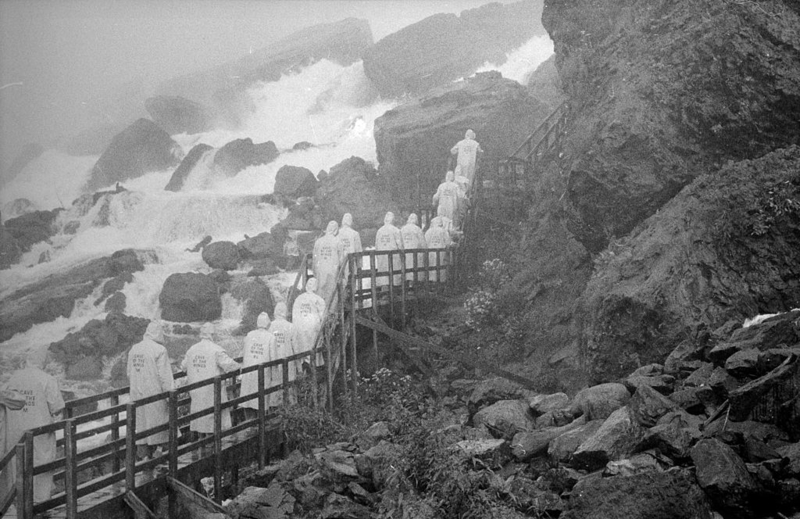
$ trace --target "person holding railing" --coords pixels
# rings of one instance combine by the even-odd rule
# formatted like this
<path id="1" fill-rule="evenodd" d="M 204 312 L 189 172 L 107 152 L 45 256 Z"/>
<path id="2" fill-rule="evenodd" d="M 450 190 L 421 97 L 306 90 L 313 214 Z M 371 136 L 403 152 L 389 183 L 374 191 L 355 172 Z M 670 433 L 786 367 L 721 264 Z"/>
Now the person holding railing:
<path id="1" fill-rule="evenodd" d="M 243 368 L 275 360 L 275 337 L 268 329 L 270 325 L 270 318 L 266 312 L 262 312 L 257 318 L 257 328 L 249 332 L 245 338 L 243 352 Z M 244 409 L 246 421 L 255 418 L 259 408 L 257 396 L 260 390 L 257 370 L 242 375 L 240 396 L 252 395 L 254 398 L 241 404 Z M 265 368 L 265 389 L 279 384 L 281 374 L 276 378 L 273 372 L 274 368 Z M 274 396 L 274 392 L 267 398 Z"/>
<path id="2" fill-rule="evenodd" d="M 213 323 L 207 322 L 200 329 L 200 341 L 189 348 L 181 364 L 181 368 L 186 371 L 188 384 L 213 378 L 222 374 L 240 369 L 241 365 L 232 359 L 222 347 L 213 342 L 213 336 L 215 328 Z M 198 412 L 214 406 L 214 384 L 209 384 L 190 391 L 191 402 L 190 413 Z M 214 433 L 214 414 L 210 414 L 191 420 L 190 430 L 203 436 Z M 222 410 L 222 429 L 231 428 L 230 407 Z M 228 402 L 227 393 L 223 388 L 221 396 L 222 403 Z"/>
<path id="3" fill-rule="evenodd" d="M 434 249 L 445 249 L 452 244 L 450 233 L 445 230 L 441 217 L 437 216 L 431 220 L 431 226 L 425 234 L 428 249 L 432 250 L 429 254 L 429 266 L 431 269 L 427 278 L 432 281 L 446 281 L 446 271 L 439 272 L 442 266 L 446 264 L 446 260 L 441 254 L 437 254 Z M 441 261 L 437 258 L 442 258 Z"/>
<path id="4" fill-rule="evenodd" d="M 330 221 L 323 236 L 317 239 L 314 245 L 313 254 L 313 269 L 315 277 L 319 280 L 318 293 L 326 302 L 336 289 L 338 269 L 345 255 L 342 243 L 336 235 L 339 229 L 338 224 L 334 221 Z"/>
<path id="5" fill-rule="evenodd" d="M 287 320 L 288 310 L 286 303 L 280 302 L 275 305 L 274 314 L 274 319 L 269 326 L 268 330 L 274 337 L 274 352 L 273 360 L 282 359 L 296 353 L 292 350 L 291 339 L 292 324 Z M 280 406 L 283 402 L 283 392 L 278 392 L 268 395 L 267 407 Z M 272 368 L 272 380 L 282 380 L 283 375 L 281 366 L 277 366 L 276 368 Z M 288 378 L 283 383 L 291 382 L 296 379 L 297 371 L 290 364 L 288 372 Z M 289 391 L 290 401 L 285 403 L 294 403 L 295 395 L 294 391 Z"/>
<path id="6" fill-rule="evenodd" d="M 342 218 L 341 225 L 339 230 L 338 237 L 342 244 L 344 261 L 347 261 L 348 254 L 355 253 L 361 253 L 363 249 L 361 241 L 360 234 L 352 228 L 353 220 L 351 213 L 345 213 Z M 344 280 L 347 280 L 349 276 L 349 263 L 345 271 Z"/>
<path id="7" fill-rule="evenodd" d="M 16 410 L 7 410 L 8 429 L 6 441 L 8 445 L 16 445 L 28 430 L 51 424 L 60 418 L 65 405 L 57 380 L 43 370 L 47 356 L 47 347 L 32 349 L 27 357 L 25 367 L 12 374 L 3 390 L 15 391 L 25 398 L 25 405 Z M 33 458 L 34 466 L 45 464 L 55 460 L 57 452 L 55 432 L 36 435 L 33 440 Z M 53 472 L 48 472 L 34 476 L 34 502 L 40 502 L 49 499 L 53 488 Z M 16 476 L 17 465 L 14 460 L 8 472 L 13 481 Z"/>
<path id="8" fill-rule="evenodd" d="M 403 250 L 404 246 L 401 234 L 399 230 L 394 224 L 394 213 L 387 212 L 384 219 L 384 225 L 377 231 L 375 241 L 375 247 L 377 251 Z M 389 257 L 386 255 L 377 255 L 375 261 L 377 273 L 385 273 L 389 271 Z M 389 276 L 378 276 L 375 283 L 379 287 L 383 287 L 389 284 Z M 400 266 L 400 256 L 396 254 L 392 256 L 393 269 L 398 270 Z M 392 285 L 400 285 L 400 275 L 394 275 L 392 281 Z"/>
<path id="9" fill-rule="evenodd" d="M 127 360 L 127 372 L 130 384 L 130 399 L 135 401 L 174 389 L 174 379 L 167 351 L 163 345 L 164 339 L 162 324 L 155 319 L 149 323 L 142 340 L 131 347 Z M 169 422 L 169 408 L 167 399 L 136 407 L 136 428 L 140 431 L 151 429 Z M 160 457 L 161 446 L 169 443 L 169 431 L 163 431 L 137 440 L 137 458 Z"/>
<path id="10" fill-rule="evenodd" d="M 476 134 L 472 129 L 468 129 L 465 134 L 465 138 L 457 143 L 451 150 L 451 155 L 457 155 L 457 165 L 461 167 L 461 172 L 463 176 L 467 178 L 468 182 L 466 191 L 468 196 L 471 190 L 476 170 L 477 157 L 479 153 L 484 153 L 479 143 L 475 141 Z"/>
<path id="11" fill-rule="evenodd" d="M 423 249 L 428 247 L 422 229 L 417 225 L 418 221 L 418 217 L 415 213 L 411 213 L 408 218 L 407 223 L 400 230 L 403 243 L 406 250 L 411 249 Z M 414 253 L 407 253 L 405 256 L 406 268 L 407 272 L 406 277 L 406 281 L 413 281 L 415 277 L 414 273 L 409 271 L 414 268 Z M 417 253 L 417 268 L 424 265 L 423 254 Z M 416 275 L 417 280 L 424 281 L 425 272 L 421 272 Z"/>
<path id="12" fill-rule="evenodd" d="M 317 336 L 324 320 L 326 312 L 326 301 L 316 293 L 318 283 L 315 277 L 306 282 L 306 291 L 295 299 L 292 311 L 292 346 L 295 354 L 313 350 Z M 310 357 L 297 362 L 295 370 L 299 376 L 303 370 L 303 364 L 308 363 L 310 368 Z M 323 356 L 321 351 L 317 353 L 316 366 L 323 365 Z"/>

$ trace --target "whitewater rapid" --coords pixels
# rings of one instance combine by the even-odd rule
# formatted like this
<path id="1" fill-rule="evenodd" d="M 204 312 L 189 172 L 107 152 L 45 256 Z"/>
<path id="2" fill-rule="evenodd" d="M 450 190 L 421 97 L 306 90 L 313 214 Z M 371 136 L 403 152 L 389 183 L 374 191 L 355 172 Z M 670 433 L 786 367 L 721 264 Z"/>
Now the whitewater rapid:
<path id="1" fill-rule="evenodd" d="M 276 173 L 282 165 L 302 166 L 317 174 L 354 155 L 376 163 L 374 120 L 397 105 L 398 101 L 380 99 L 364 74 L 361 61 L 347 67 L 323 60 L 273 82 L 254 84 L 248 91 L 251 107 L 238 130 L 220 129 L 193 135 L 173 135 L 185 155 L 195 146 L 202 143 L 218 148 L 235 139 L 250 138 L 255 144 L 272 140 L 282 154 L 270 164 L 247 168 L 230 178 L 214 169 L 212 151 L 193 168 L 179 193 L 164 190 L 174 170 L 152 172 L 122 183 L 127 191 L 102 198 L 91 209 L 72 202 L 80 196 L 97 156 L 75 157 L 51 150 L 42 155 L 0 190 L 0 208 L 20 198 L 28 199 L 34 209 L 64 208 L 55 221 L 61 231 L 47 243 L 39 243 L 23 257 L 20 264 L 0 272 L 0 298 L 26 285 L 121 249 L 134 248 L 144 260 L 145 267 L 124 287 L 126 314 L 149 319 L 160 318 L 158 295 L 168 275 L 180 272 L 211 272 L 199 254 L 186 251 L 206 236 L 235 242 L 268 230 L 287 215 L 286 209 L 263 202 L 260 197 L 273 191 Z M 36 325 L 0 344 L 0 368 L 29 348 L 44 347 L 83 327 L 89 320 L 106 318 L 101 306 L 93 306 L 99 292 L 77 302 L 71 317 Z M 536 37 L 511 54 L 502 65 L 486 64 L 483 68 L 500 68 L 506 76 L 521 81 L 553 52 L 549 38 Z M 231 297 L 223 298 L 223 315 L 218 324 L 224 334 L 238 325 L 242 310 Z M 286 272 L 266 280 L 276 300 L 282 300 L 293 275 Z M 302 150 L 291 149 L 296 143 L 306 141 L 315 146 Z"/>

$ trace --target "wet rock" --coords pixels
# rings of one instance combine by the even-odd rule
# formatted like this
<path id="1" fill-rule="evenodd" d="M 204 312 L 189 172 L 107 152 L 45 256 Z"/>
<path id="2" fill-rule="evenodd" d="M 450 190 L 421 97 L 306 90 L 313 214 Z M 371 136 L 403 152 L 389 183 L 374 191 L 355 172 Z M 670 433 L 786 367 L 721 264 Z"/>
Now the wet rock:
<path id="1" fill-rule="evenodd" d="M 532 392 L 523 388 L 519 385 L 504 378 L 496 377 L 482 380 L 477 384 L 470 395 L 467 404 L 471 415 L 473 415 L 482 408 L 490 405 L 501 400 L 512 400 L 526 398 L 526 396 L 532 396 Z"/>
<path id="2" fill-rule="evenodd" d="M 175 192 L 180 191 L 191 172 L 200 161 L 207 153 L 212 152 L 214 148 L 206 144 L 201 143 L 194 146 L 190 151 L 183 159 L 173 173 L 164 189 Z M 197 252 L 198 249 L 193 252 Z"/>
<path id="3" fill-rule="evenodd" d="M 599 478 L 587 480 L 586 483 L 579 482 L 573 490 L 568 509 L 561 517 L 568 519 L 711 519 L 712 515 L 708 501 L 688 470 L 673 469 L 668 471 L 639 474 L 628 477 Z"/>
<path id="4" fill-rule="evenodd" d="M 101 379 L 103 366 L 101 358 L 95 357 L 84 357 L 75 360 L 68 365 L 66 371 L 65 375 L 67 379 L 89 381 Z"/>
<path id="5" fill-rule="evenodd" d="M 570 409 L 573 415 L 585 415 L 588 421 L 605 418 L 609 416 L 615 411 L 626 405 L 632 397 L 624 385 L 617 383 L 604 383 L 584 389 L 577 393 L 572 402 Z"/>
<path id="6" fill-rule="evenodd" d="M 155 96 L 145 100 L 145 108 L 155 123 L 171 135 L 183 133 L 196 134 L 212 129 L 213 115 L 209 109 L 199 103 L 177 96 Z"/>
<path id="7" fill-rule="evenodd" d="M 782 457 L 777 451 L 769 446 L 762 440 L 760 440 L 751 436 L 746 436 L 744 444 L 744 460 L 749 463 L 757 463 Z"/>
<path id="8" fill-rule="evenodd" d="M 582 425 L 572 430 L 566 432 L 554 438 L 549 444 L 547 451 L 549 457 L 554 460 L 564 463 L 568 463 L 577 449 L 600 428 L 605 420 L 593 420 Z"/>
<path id="9" fill-rule="evenodd" d="M 655 425 L 659 418 L 671 411 L 677 409 L 677 405 L 671 400 L 660 393 L 650 386 L 642 385 L 636 391 L 628 404 L 631 414 L 638 423 L 644 427 L 651 427 Z"/>
<path id="10" fill-rule="evenodd" d="M 727 359 L 724 366 L 727 372 L 734 377 L 739 379 L 746 378 L 750 378 L 758 376 L 758 362 L 760 354 L 759 350 L 755 349 L 744 349 L 736 352 Z"/>
<path id="11" fill-rule="evenodd" d="M 104 307 L 104 311 L 111 313 L 123 313 L 126 307 L 126 297 L 124 293 L 118 291 L 112 294 L 106 301 Z"/>
<path id="12" fill-rule="evenodd" d="M 656 456 L 652 453 L 648 452 L 644 452 L 622 460 L 608 462 L 603 471 L 603 476 L 616 476 L 629 477 L 634 475 L 659 471 L 663 470 Z"/>
<path id="13" fill-rule="evenodd" d="M 6 229 L 4 225 L 0 222 L 0 269 L 4 269 L 18 262 L 21 257 L 23 252 L 16 240 Z"/>
<path id="14" fill-rule="evenodd" d="M 32 246 L 39 242 L 48 240 L 57 230 L 54 224 L 55 220 L 61 209 L 57 209 L 50 211 L 36 211 L 27 213 L 17 217 L 5 221 L 3 225 L 6 231 L 13 239 L 13 243 L 23 252 L 30 251 Z"/>
<path id="15" fill-rule="evenodd" d="M 534 421 L 532 417 L 528 403 L 521 400 L 502 400 L 480 410 L 473 416 L 472 421 L 475 427 L 486 426 L 495 436 L 503 438 L 510 439 L 517 433 L 530 430 L 534 428 Z"/>
<path id="16" fill-rule="evenodd" d="M 714 503 L 717 508 L 728 512 L 735 516 L 747 517 L 751 509 L 752 499 L 757 488 L 743 461 L 730 447 L 715 439 L 704 439 L 697 443 L 692 449 L 690 454 L 693 462 L 697 468 L 696 475 L 698 483 Z"/>
<path id="17" fill-rule="evenodd" d="M 275 178 L 274 193 L 294 198 L 305 196 L 312 196 L 316 193 L 318 181 L 311 171 L 303 167 L 284 165 L 278 171 Z"/>
<path id="18" fill-rule="evenodd" d="M 585 417 L 579 417 L 570 424 L 560 427 L 516 433 L 511 442 L 512 454 L 520 461 L 526 461 L 533 457 L 546 451 L 551 441 L 568 432 L 577 429 L 586 424 Z"/>
<path id="19" fill-rule="evenodd" d="M 707 384 L 714 390 L 716 394 L 726 400 L 729 392 L 739 387 L 740 383 L 735 379 L 723 368 L 717 366 L 710 376 Z"/>
<path id="20" fill-rule="evenodd" d="M 215 153 L 213 163 L 216 170 L 231 178 L 241 171 L 249 167 L 267 164 L 273 161 L 280 155 L 274 142 L 268 141 L 263 143 L 255 144 L 249 137 L 244 139 L 237 139 L 226 144 Z"/>
<path id="21" fill-rule="evenodd" d="M 672 351 L 664 362 L 664 373 L 674 375 L 678 375 L 682 373 L 687 373 L 695 371 L 701 363 L 701 352 L 691 340 L 684 340 Z"/>
<path id="22" fill-rule="evenodd" d="M 730 392 L 729 396 L 730 404 L 730 418 L 735 421 L 739 421 L 746 420 L 754 407 L 758 404 L 760 399 L 772 388 L 797 374 L 800 363 L 796 362 L 796 357 L 793 355 L 785 360 L 781 365 L 765 375 L 742 386 Z"/>
<path id="23" fill-rule="evenodd" d="M 709 380 L 716 367 L 711 363 L 703 362 L 700 367 L 691 373 L 683 382 L 684 386 L 691 386 L 695 387 L 709 385 Z"/>
<path id="24" fill-rule="evenodd" d="M 693 423 L 684 412 L 672 412 L 662 418 L 658 424 L 646 431 L 638 449 L 656 448 L 668 456 L 678 459 L 685 459 L 689 456 L 690 448 L 701 436 L 698 422 Z"/>
<path id="25" fill-rule="evenodd" d="M 610 461 L 621 459 L 629 455 L 641 441 L 645 431 L 634 419 L 628 407 L 622 407 L 612 413 L 595 433 L 580 445 L 573 455 L 571 463 L 574 467 L 592 471 L 601 468 Z"/>
<path id="26" fill-rule="evenodd" d="M 719 436 L 725 432 L 738 435 L 741 439 L 747 436 L 752 436 L 771 445 L 775 442 L 789 442 L 789 436 L 786 431 L 772 424 L 764 423 L 750 420 L 740 421 L 725 420 L 723 416 L 708 424 L 703 430 L 703 437 L 714 437 Z"/>
<path id="27" fill-rule="evenodd" d="M 662 374 L 663 375 L 652 376 L 632 375 L 624 380 L 624 384 L 629 391 L 630 392 L 634 392 L 642 385 L 650 387 L 662 394 L 666 395 L 672 392 L 675 384 L 675 379 L 672 375 Z"/>
<path id="28" fill-rule="evenodd" d="M 149 120 L 141 118 L 136 121 L 120 133 L 115 136 L 106 150 L 102 154 L 93 168 L 87 184 L 87 190 L 93 191 L 106 186 L 111 186 L 118 182 L 139 177 L 145 173 L 170 169 L 178 165 L 181 158 L 180 147 L 173 141 L 168 133 Z"/>
<path id="29" fill-rule="evenodd" d="M 203 260 L 213 269 L 234 270 L 236 269 L 241 259 L 239 248 L 233 242 L 225 241 L 211 242 L 203 248 L 202 255 Z"/>
<path id="30" fill-rule="evenodd" d="M 796 477 L 800 477 L 800 443 L 793 443 L 776 449 L 776 452 L 788 461 L 788 463 L 784 471 L 787 476 Z"/>
<path id="31" fill-rule="evenodd" d="M 230 290 L 230 295 L 243 306 L 242 318 L 240 324 L 240 332 L 245 332 L 255 329 L 258 315 L 264 311 L 273 317 L 275 303 L 268 286 L 261 279 L 249 277 L 245 279 L 236 279 L 231 283 Z"/>
<path id="32" fill-rule="evenodd" d="M 669 396 L 672 401 L 683 409 L 692 414 L 699 414 L 704 412 L 705 408 L 698 394 L 701 389 L 694 387 L 688 387 L 674 392 Z"/>
<path id="33" fill-rule="evenodd" d="M 531 411 L 537 415 L 543 415 L 549 412 L 563 409 L 569 406 L 569 397 L 564 393 L 554 393 L 556 394 L 544 395 L 537 395 L 529 399 L 529 403 Z"/>
<path id="34" fill-rule="evenodd" d="M 221 316 L 222 304 L 217 283 L 209 276 L 197 273 L 176 273 L 170 275 L 166 280 L 159 295 L 159 302 L 164 320 L 180 322 L 190 322 L 213 321 Z"/>
<path id="35" fill-rule="evenodd" d="M 255 236 L 246 238 L 236 244 L 239 248 L 244 259 L 253 259 L 257 260 L 264 259 L 273 259 L 282 255 L 283 251 L 283 242 L 267 232 L 263 232 Z"/>

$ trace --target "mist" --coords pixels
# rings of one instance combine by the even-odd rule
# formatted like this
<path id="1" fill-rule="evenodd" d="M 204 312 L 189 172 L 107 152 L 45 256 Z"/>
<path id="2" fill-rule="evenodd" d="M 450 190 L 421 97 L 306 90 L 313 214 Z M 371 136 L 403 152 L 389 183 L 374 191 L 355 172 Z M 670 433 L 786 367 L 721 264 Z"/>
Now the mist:
<path id="1" fill-rule="evenodd" d="M 0 2 L 0 170 L 5 171 L 25 144 L 34 142 L 50 148 L 92 126 L 103 123 L 126 125 L 133 115 L 120 110 L 118 101 L 131 94 L 146 94 L 162 81 L 190 72 L 206 69 L 262 48 L 304 27 L 355 17 L 369 20 L 375 41 L 435 13 L 458 13 L 490 2 L 486 0 L 275 0 L 267 1 L 245 0 L 6 0 Z"/>

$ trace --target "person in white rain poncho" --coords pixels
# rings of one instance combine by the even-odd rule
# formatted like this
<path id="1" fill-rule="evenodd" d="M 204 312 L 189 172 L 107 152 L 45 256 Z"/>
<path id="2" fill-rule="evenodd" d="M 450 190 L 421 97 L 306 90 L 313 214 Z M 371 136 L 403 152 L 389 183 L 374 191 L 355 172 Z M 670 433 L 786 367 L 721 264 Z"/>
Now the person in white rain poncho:
<path id="1" fill-rule="evenodd" d="M 27 430 L 50 424 L 59 419 L 65 405 L 56 378 L 43 371 L 46 361 L 47 347 L 33 350 L 28 355 L 25 367 L 13 373 L 3 389 L 7 391 L 13 391 L 25 398 L 25 405 L 17 410 L 7 409 L 7 445 L 16 445 Z M 34 467 L 55 461 L 57 453 L 55 432 L 37 435 L 33 439 L 33 459 Z M 34 501 L 39 502 L 50 499 L 53 488 L 53 471 L 34 476 Z M 15 481 L 17 466 L 15 459 L 8 467 L 8 478 Z"/>
<path id="2" fill-rule="evenodd" d="M 461 167 L 461 174 L 466 177 L 468 182 L 467 187 L 467 192 L 469 193 L 475 174 L 477 158 L 478 154 L 483 152 L 478 142 L 475 141 L 475 134 L 473 130 L 469 129 L 465 132 L 465 138 L 457 143 L 451 150 L 451 154 L 457 155 L 457 165 Z"/>
<path id="3" fill-rule="evenodd" d="M 421 228 L 417 225 L 418 221 L 418 216 L 412 212 L 409 216 L 406 224 L 400 230 L 405 250 L 427 248 L 425 237 Z M 414 273 L 410 271 L 414 269 L 414 254 L 405 254 L 406 280 L 414 280 Z M 424 253 L 416 253 L 417 268 L 424 268 Z M 424 280 L 424 272 L 417 272 L 417 280 Z"/>
<path id="4" fill-rule="evenodd" d="M 342 218 L 341 226 L 339 230 L 338 237 L 342 244 L 343 248 L 343 256 L 345 262 L 349 254 L 354 253 L 360 253 L 363 251 L 360 234 L 352 228 L 353 220 L 351 213 L 345 213 Z M 349 275 L 349 262 L 345 272 L 345 280 Z"/>
<path id="5" fill-rule="evenodd" d="M 441 217 L 436 216 L 431 222 L 431 226 L 425 234 L 427 245 L 429 249 L 444 249 L 450 246 L 452 242 L 450 235 L 443 226 Z M 435 251 L 429 252 L 429 265 L 431 268 L 436 267 L 441 267 L 447 264 L 446 258 L 444 253 L 439 254 L 441 260 L 437 262 L 437 255 Z M 432 281 L 446 281 L 446 271 L 437 269 L 429 271 L 428 278 Z"/>
<path id="6" fill-rule="evenodd" d="M 292 345 L 295 354 L 312 350 L 318 333 L 322 325 L 326 310 L 325 301 L 315 293 L 317 286 L 317 281 L 314 277 L 307 281 L 306 292 L 297 296 L 294 302 L 292 312 Z M 310 356 L 296 362 L 295 367 L 297 374 L 302 374 L 302 364 L 306 362 L 311 363 Z M 323 359 L 321 350 L 317 355 L 316 366 L 322 365 Z"/>
<path id="7" fill-rule="evenodd" d="M 134 401 L 174 389 L 173 375 L 166 349 L 163 345 L 163 331 L 160 321 L 151 321 L 148 326 L 142 340 L 132 346 L 128 354 L 127 365 L 127 373 L 130 383 L 130 398 Z M 136 406 L 136 430 L 142 431 L 160 426 L 168 422 L 169 418 L 168 400 L 164 399 L 142 406 Z M 154 455 L 154 449 L 169 442 L 169 431 L 163 431 L 137 440 L 137 449 L 139 458 Z"/>
<path id="8" fill-rule="evenodd" d="M 285 358 L 297 353 L 293 350 L 291 339 L 292 324 L 287 320 L 288 310 L 287 306 L 283 301 L 276 304 L 274 312 L 274 319 L 268 328 L 274 339 L 274 349 L 275 355 L 272 360 Z M 283 391 L 268 395 L 267 404 L 268 407 L 281 405 L 283 402 Z M 281 381 L 283 376 L 282 365 L 272 369 L 272 374 L 273 380 Z M 296 369 L 291 363 L 289 366 L 287 382 L 295 380 L 297 373 Z M 292 401 L 286 403 L 294 403 L 294 392 L 289 391 L 289 394 Z"/>
<path id="9" fill-rule="evenodd" d="M 452 222 L 457 218 L 460 198 L 461 196 L 461 189 L 458 184 L 454 181 L 454 175 L 452 171 L 447 171 L 444 183 L 440 184 L 436 192 L 433 196 L 433 202 L 437 207 L 437 215 L 449 218 Z"/>
<path id="10" fill-rule="evenodd" d="M 344 257 L 343 245 L 336 235 L 338 228 L 338 224 L 334 221 L 330 221 L 323 236 L 315 241 L 313 253 L 313 269 L 315 277 L 318 279 L 318 293 L 326 302 L 336 288 L 336 276 L 340 265 Z"/>
<path id="11" fill-rule="evenodd" d="M 266 312 L 262 312 L 257 318 L 257 328 L 249 332 L 245 338 L 243 352 L 243 368 L 275 360 L 275 337 L 268 329 L 270 325 L 270 318 Z M 240 395 L 245 396 L 250 395 L 257 396 L 259 390 L 258 379 L 258 370 L 244 374 L 242 378 Z M 255 417 L 258 410 L 258 399 L 254 398 L 241 404 L 245 411 L 245 419 L 251 419 Z M 278 368 L 277 378 L 273 375 L 274 368 L 265 368 L 265 389 L 280 384 L 280 372 Z"/>
<path id="12" fill-rule="evenodd" d="M 455 233 L 454 225 L 453 220 L 444 214 L 440 205 L 437 211 L 437 217 L 440 221 L 442 226 L 447 233 L 452 237 L 453 233 Z M 433 220 L 430 222 L 433 223 Z"/>
<path id="13" fill-rule="evenodd" d="M 241 365 L 232 359 L 223 348 L 213 342 L 213 335 L 215 328 L 213 323 L 205 323 L 200 330 L 200 341 L 188 349 L 180 367 L 186 371 L 188 384 L 212 378 L 222 374 L 240 369 Z M 191 400 L 190 413 L 194 413 L 213 407 L 214 403 L 214 384 L 207 385 L 190 391 Z M 211 413 L 191 421 L 190 430 L 197 433 L 206 434 L 214 432 L 214 415 Z M 230 409 L 228 408 L 222 411 L 222 429 L 231 427 Z M 224 404 L 227 400 L 227 393 L 223 387 L 221 393 L 221 400 Z"/>
<path id="14" fill-rule="evenodd" d="M 384 225 L 377 231 L 375 241 L 377 251 L 403 250 L 404 247 L 401 234 L 398 228 L 394 226 L 394 214 L 391 212 L 387 212 L 384 219 Z M 379 255 L 375 260 L 377 273 L 385 273 L 389 271 L 389 257 L 386 255 Z M 385 276 L 377 276 L 376 285 L 380 287 L 385 286 L 389 284 L 389 277 Z M 396 254 L 392 256 L 392 266 L 395 272 L 400 268 L 400 255 Z M 400 276 L 396 274 L 393 278 L 393 284 L 400 284 Z"/>
<path id="15" fill-rule="evenodd" d="M 6 390 L 0 391 L 0 458 L 4 457 L 10 450 L 15 448 L 15 444 L 7 443 L 7 427 L 8 429 L 7 411 L 13 411 L 22 409 L 25 405 L 26 401 L 23 395 L 16 391 Z M 11 474 L 11 468 L 10 467 L 0 472 L 0 503 L 5 502 L 9 494 L 15 486 L 15 481 Z"/>

